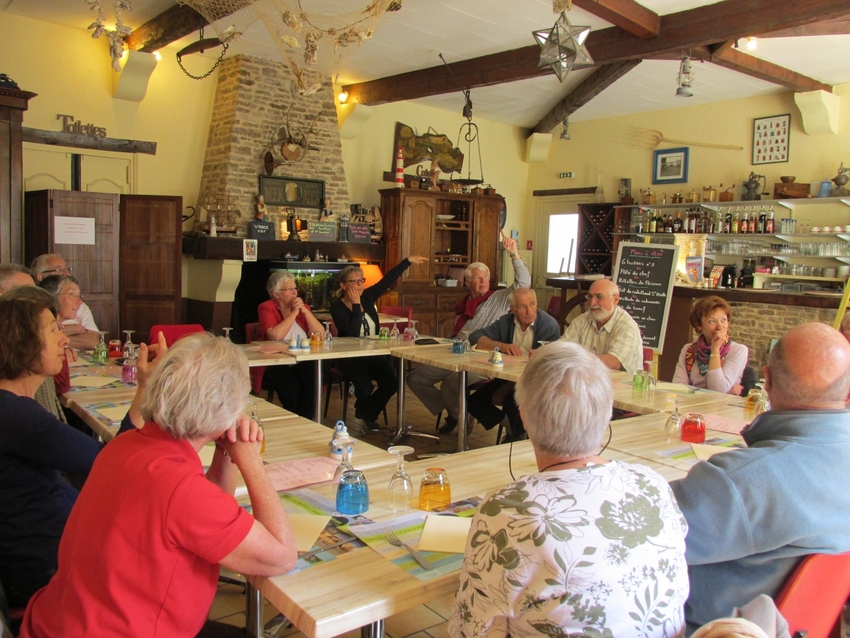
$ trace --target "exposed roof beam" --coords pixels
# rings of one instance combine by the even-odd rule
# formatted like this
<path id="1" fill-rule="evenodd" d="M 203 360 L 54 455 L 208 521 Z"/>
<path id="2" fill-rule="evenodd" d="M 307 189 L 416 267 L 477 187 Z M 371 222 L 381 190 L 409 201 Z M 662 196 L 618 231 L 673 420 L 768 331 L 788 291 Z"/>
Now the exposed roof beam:
<path id="1" fill-rule="evenodd" d="M 763 34 L 757 34 L 756 37 L 761 38 L 790 37 L 816 36 L 829 35 L 845 35 L 850 34 L 850 18 L 838 18 L 840 19 L 828 20 L 803 26 L 786 29 Z"/>
<path id="2" fill-rule="evenodd" d="M 821 90 L 832 92 L 832 86 L 772 63 L 741 52 L 731 47 L 719 54 L 714 54 L 710 60 L 714 64 L 779 85 L 784 86 L 798 92 Z"/>
<path id="3" fill-rule="evenodd" d="M 729 50 L 735 47 L 736 41 L 734 40 L 728 40 L 723 42 L 713 45 L 709 47 L 711 56 L 718 56 L 722 55 L 725 51 Z"/>
<path id="4" fill-rule="evenodd" d="M 135 50 L 151 53 L 193 32 L 197 31 L 208 23 L 203 16 L 187 5 L 175 5 L 133 31 L 127 39 L 127 45 L 130 50 Z"/>
<path id="5" fill-rule="evenodd" d="M 548 133 L 567 117 L 588 102 L 639 64 L 641 60 L 630 60 L 601 66 L 588 76 L 534 126 L 533 132 L 542 133 Z"/>
<path id="6" fill-rule="evenodd" d="M 850 3 L 844 0 L 727 0 L 713 4 L 663 16 L 659 36 L 649 38 L 639 38 L 616 27 L 591 32 L 585 44 L 597 65 L 601 65 L 633 59 L 645 59 L 696 48 L 749 36 L 784 30 L 824 20 L 847 19 L 850 15 Z M 351 103 L 375 104 L 419 98 L 458 90 L 538 77 L 552 73 L 550 68 L 538 69 L 539 46 L 531 46 L 454 63 L 450 65 L 457 80 L 441 65 L 422 70 L 346 86 Z"/>
<path id="7" fill-rule="evenodd" d="M 643 38 L 658 35 L 661 25 L 661 16 L 632 0 L 573 0 L 573 4 L 586 11 L 609 22 L 635 36 Z"/>

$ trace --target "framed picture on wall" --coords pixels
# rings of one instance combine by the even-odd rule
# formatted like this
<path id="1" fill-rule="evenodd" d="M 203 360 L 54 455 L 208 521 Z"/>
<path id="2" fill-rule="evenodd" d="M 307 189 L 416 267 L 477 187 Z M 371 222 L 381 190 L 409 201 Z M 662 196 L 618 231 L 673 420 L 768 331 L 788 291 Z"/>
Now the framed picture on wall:
<path id="1" fill-rule="evenodd" d="M 654 152 L 653 180 L 652 184 L 663 184 L 686 183 L 688 180 L 689 156 L 689 147 L 681 147 L 672 149 L 658 150 Z"/>
<path id="2" fill-rule="evenodd" d="M 791 114 L 785 114 L 771 117 L 753 119 L 753 130 L 752 165 L 789 162 L 790 126 Z"/>

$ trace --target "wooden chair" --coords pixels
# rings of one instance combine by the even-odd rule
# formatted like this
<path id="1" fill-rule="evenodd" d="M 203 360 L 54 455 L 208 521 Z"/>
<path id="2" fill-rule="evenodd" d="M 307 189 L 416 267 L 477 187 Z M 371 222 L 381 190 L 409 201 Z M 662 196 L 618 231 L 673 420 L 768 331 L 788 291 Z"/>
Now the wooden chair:
<path id="1" fill-rule="evenodd" d="M 186 335 L 205 331 L 205 328 L 199 324 L 159 324 L 151 327 L 147 344 L 155 344 L 158 340 L 158 335 L 161 331 L 165 335 L 166 343 L 169 347 L 178 339 Z"/>
<path id="2" fill-rule="evenodd" d="M 775 600 L 778 610 L 788 622 L 790 634 L 795 635 L 799 632 L 807 632 L 808 638 L 837 638 L 839 634 L 841 612 L 850 594 L 850 553 L 832 555 L 822 554 L 812 554 L 803 559 L 789 577 Z"/>

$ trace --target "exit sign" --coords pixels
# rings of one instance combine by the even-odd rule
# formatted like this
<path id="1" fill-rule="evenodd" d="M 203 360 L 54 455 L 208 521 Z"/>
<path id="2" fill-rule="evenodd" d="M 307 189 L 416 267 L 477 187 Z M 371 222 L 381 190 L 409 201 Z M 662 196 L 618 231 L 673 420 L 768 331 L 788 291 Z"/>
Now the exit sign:
<path id="1" fill-rule="evenodd" d="M 574 172 L 563 172 L 559 173 L 559 178 L 574 178 L 575 176 Z"/>

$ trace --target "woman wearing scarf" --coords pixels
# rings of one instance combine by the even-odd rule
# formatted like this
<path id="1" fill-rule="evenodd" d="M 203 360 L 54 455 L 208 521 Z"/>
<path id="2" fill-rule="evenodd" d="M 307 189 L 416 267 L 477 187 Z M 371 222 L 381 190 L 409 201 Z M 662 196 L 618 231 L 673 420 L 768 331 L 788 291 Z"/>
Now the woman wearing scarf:
<path id="1" fill-rule="evenodd" d="M 701 299 L 693 306 L 690 316 L 690 323 L 700 335 L 694 343 L 687 345 L 682 349 L 673 379 L 673 383 L 680 383 L 719 392 L 740 395 L 742 390 L 741 380 L 748 360 L 748 348 L 741 344 L 730 342 L 728 335 L 728 328 L 731 317 L 731 308 L 725 300 L 717 296 L 710 296 Z"/>

